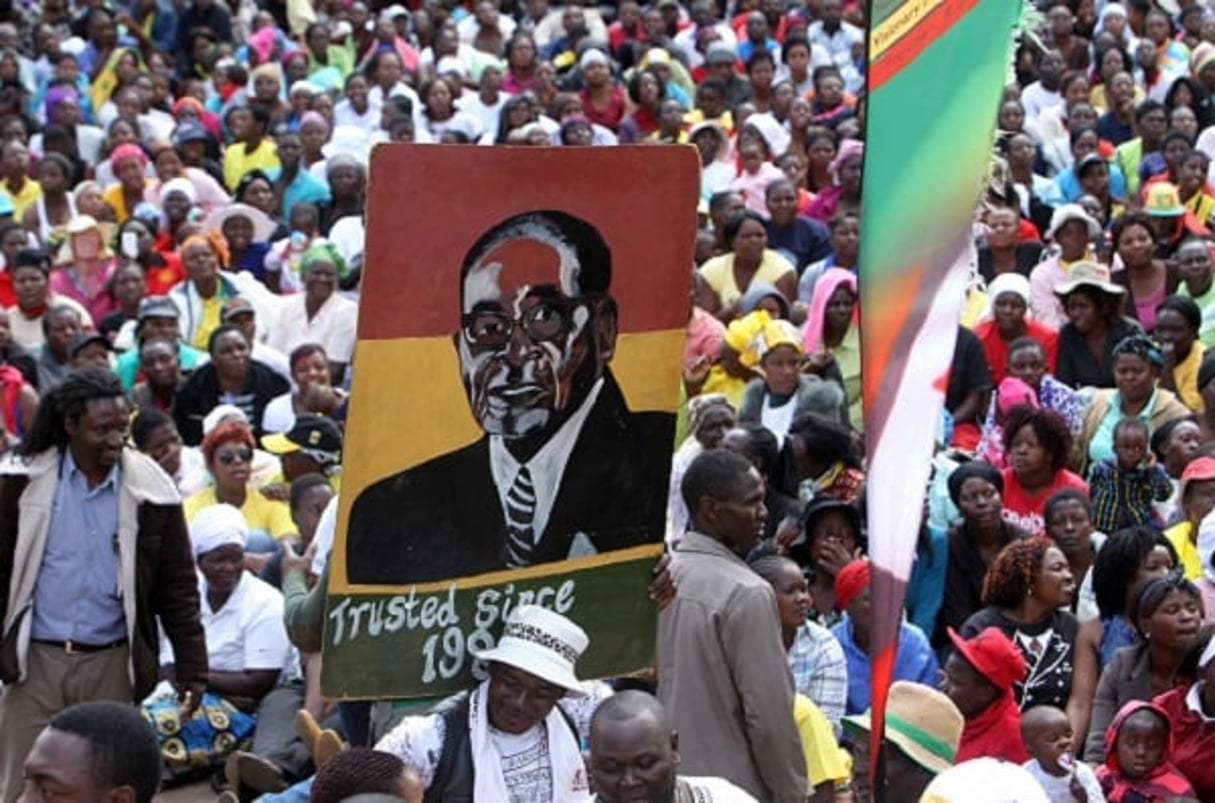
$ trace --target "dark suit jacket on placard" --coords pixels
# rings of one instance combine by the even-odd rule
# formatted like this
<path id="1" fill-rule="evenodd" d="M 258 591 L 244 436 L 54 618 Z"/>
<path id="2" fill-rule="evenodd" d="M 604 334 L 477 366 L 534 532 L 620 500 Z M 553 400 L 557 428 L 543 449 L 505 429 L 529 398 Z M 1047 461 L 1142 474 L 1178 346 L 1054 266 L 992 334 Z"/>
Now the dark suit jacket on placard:
<path id="1" fill-rule="evenodd" d="M 438 581 L 503 569 L 506 531 L 501 503 L 491 472 L 488 436 L 472 444 L 381 480 L 362 491 L 354 502 L 348 529 L 347 565 L 350 582 L 363 584 L 402 584 Z M 662 540 L 676 416 L 669 413 L 631 413 L 616 382 L 609 373 L 575 443 L 544 531 L 537 545 L 534 564 L 566 560 L 576 534 L 585 534 L 599 553 Z"/>

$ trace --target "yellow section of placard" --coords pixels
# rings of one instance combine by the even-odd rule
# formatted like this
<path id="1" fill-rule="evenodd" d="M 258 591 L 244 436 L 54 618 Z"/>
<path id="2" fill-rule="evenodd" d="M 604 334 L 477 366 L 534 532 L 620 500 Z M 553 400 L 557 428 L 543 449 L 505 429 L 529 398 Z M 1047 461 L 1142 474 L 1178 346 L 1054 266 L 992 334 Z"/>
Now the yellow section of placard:
<path id="1" fill-rule="evenodd" d="M 451 336 L 359 341 L 356 347 L 356 373 L 345 440 L 337 542 L 332 556 L 331 591 L 347 591 L 353 588 L 370 591 L 372 587 L 354 587 L 346 584 L 345 531 L 349 507 L 364 488 L 381 479 L 484 437 L 471 415 Z M 681 329 L 619 334 L 611 367 L 631 411 L 675 411 L 678 406 L 681 361 L 686 331 Z"/>

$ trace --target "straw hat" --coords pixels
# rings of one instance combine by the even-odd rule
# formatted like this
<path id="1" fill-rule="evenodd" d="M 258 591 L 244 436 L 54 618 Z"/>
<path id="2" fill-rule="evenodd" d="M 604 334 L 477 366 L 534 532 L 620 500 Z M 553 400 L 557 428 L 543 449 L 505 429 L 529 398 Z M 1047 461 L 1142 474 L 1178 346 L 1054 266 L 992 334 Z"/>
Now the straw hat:
<path id="1" fill-rule="evenodd" d="M 945 694 L 922 684 L 905 681 L 896 681 L 890 686 L 887 704 L 885 738 L 895 745 L 905 756 L 930 773 L 938 774 L 953 766 L 964 725 L 964 718 L 956 706 Z M 871 726 L 870 712 L 846 717 L 842 721 L 849 730 L 869 734 Z"/>
<path id="2" fill-rule="evenodd" d="M 203 225 L 204 230 L 214 229 L 222 231 L 224 222 L 232 218 L 244 217 L 249 220 L 253 227 L 253 242 L 268 242 L 275 232 L 275 224 L 270 217 L 259 209 L 243 203 L 238 202 L 214 211 L 204 220 Z"/>
<path id="3" fill-rule="evenodd" d="M 1105 266 L 1098 263 L 1087 261 L 1079 261 L 1072 264 L 1068 274 L 1068 279 L 1054 286 L 1054 293 L 1060 297 L 1066 296 L 1081 286 L 1088 286 L 1095 287 L 1105 293 L 1120 296 L 1125 293 L 1125 288 L 1111 281 L 1109 269 Z"/>
<path id="4" fill-rule="evenodd" d="M 1053 239 L 1064 225 L 1072 221 L 1080 221 L 1085 223 L 1090 237 L 1097 237 L 1101 232 L 1101 226 L 1077 203 L 1067 203 L 1058 207 L 1053 214 L 1050 222 L 1050 226 L 1047 232 L 1047 237 Z"/>
<path id="5" fill-rule="evenodd" d="M 485 662 L 499 662 L 519 669 L 565 689 L 573 696 L 585 696 L 580 683 L 574 672 L 575 663 L 590 643 L 588 637 L 580 627 L 567 618 L 548 609 L 533 605 L 524 605 L 513 608 L 507 619 L 502 635 L 494 649 L 473 652 L 474 656 Z"/>

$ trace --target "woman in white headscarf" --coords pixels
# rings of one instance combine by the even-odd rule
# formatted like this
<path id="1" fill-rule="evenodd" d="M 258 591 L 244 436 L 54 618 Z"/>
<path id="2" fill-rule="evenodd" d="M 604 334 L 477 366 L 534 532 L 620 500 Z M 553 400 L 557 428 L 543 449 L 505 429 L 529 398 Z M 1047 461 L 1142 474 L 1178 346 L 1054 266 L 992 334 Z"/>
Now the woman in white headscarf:
<path id="1" fill-rule="evenodd" d="M 982 344 L 994 384 L 999 384 L 1007 374 L 1010 343 L 1020 338 L 1029 336 L 1041 344 L 1046 355 L 1047 371 L 1054 372 L 1057 356 L 1058 334 L 1052 327 L 1034 320 L 1029 312 L 1031 293 L 1029 279 L 1018 273 L 1001 273 L 991 281 L 987 289 L 988 306 L 982 320 L 973 329 Z"/>
<path id="2" fill-rule="evenodd" d="M 250 747 L 259 704 L 273 691 L 283 677 L 294 673 L 297 660 L 284 626 L 282 595 L 273 587 L 244 570 L 244 550 L 249 530 L 239 509 L 227 504 L 216 504 L 197 512 L 190 523 L 189 531 L 199 575 L 200 611 L 208 655 L 208 685 L 199 707 L 190 719 L 182 723 L 174 700 L 154 694 L 144 706 L 146 716 L 155 724 L 166 768 L 173 777 L 221 766 L 228 754 Z M 162 675 L 169 679 L 173 677 L 172 651 L 162 644 Z"/>

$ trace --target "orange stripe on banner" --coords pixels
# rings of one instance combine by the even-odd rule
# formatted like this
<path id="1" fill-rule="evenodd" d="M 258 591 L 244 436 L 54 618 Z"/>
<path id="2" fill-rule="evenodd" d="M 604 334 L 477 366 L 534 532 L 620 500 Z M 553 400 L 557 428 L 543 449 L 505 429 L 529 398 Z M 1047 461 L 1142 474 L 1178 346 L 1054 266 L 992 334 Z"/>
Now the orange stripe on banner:
<path id="1" fill-rule="evenodd" d="M 888 46 L 879 58 L 869 65 L 868 78 L 868 92 L 872 93 L 910 63 L 962 17 L 977 5 L 978 0 L 947 0 L 932 11 L 917 25 L 901 38 Z"/>
<path id="2" fill-rule="evenodd" d="M 881 295 L 888 302 L 875 305 L 878 309 L 867 309 L 863 302 L 861 308 L 863 346 L 863 397 L 867 410 L 873 409 L 879 388 L 888 369 L 896 346 L 901 340 L 908 320 L 924 279 L 924 269 L 916 268 L 891 281 Z"/>

